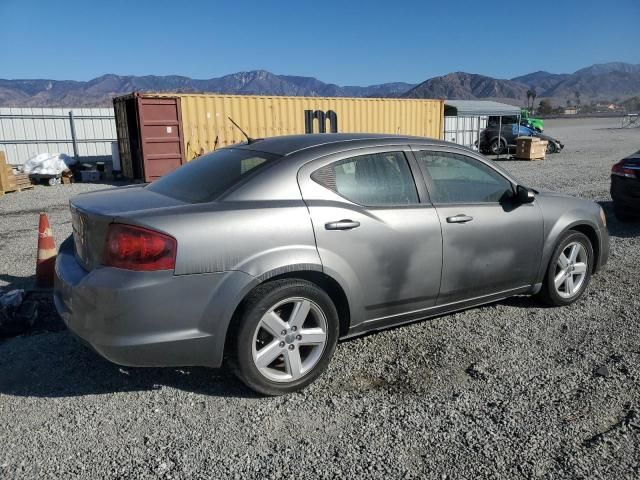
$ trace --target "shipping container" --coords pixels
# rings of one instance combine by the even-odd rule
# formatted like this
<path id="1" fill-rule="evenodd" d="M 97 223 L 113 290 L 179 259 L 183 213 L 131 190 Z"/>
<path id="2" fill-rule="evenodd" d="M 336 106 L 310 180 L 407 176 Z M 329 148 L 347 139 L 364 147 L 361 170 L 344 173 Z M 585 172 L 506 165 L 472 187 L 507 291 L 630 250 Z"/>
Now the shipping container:
<path id="1" fill-rule="evenodd" d="M 176 97 L 162 97 L 131 94 L 131 95 L 114 98 L 114 107 L 119 151 L 122 173 L 125 178 L 150 182 L 180 166 L 185 161 L 182 133 L 180 99 Z"/>
<path id="2" fill-rule="evenodd" d="M 344 133 L 383 133 L 420 136 L 441 139 L 443 130 L 444 100 L 418 99 L 298 97 L 201 94 L 149 94 L 135 93 L 114 99 L 121 163 L 125 177 L 150 181 L 176 168 L 183 162 L 219 148 L 245 141 L 241 132 L 229 120 L 230 116 L 250 137 L 259 138 L 296 134 L 337 132 Z"/>

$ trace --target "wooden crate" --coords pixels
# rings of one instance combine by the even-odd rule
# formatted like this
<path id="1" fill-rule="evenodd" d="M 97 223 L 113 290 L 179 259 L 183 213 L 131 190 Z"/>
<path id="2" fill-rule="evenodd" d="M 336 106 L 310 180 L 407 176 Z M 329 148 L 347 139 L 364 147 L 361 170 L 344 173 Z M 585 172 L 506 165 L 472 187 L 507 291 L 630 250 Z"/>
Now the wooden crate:
<path id="1" fill-rule="evenodd" d="M 537 137 L 519 137 L 516 141 L 517 148 L 516 151 L 516 158 L 528 160 L 544 160 L 546 152 L 547 144 L 548 142 Z"/>
<path id="2" fill-rule="evenodd" d="M 14 173 L 13 168 L 6 162 L 6 153 L 0 150 L 0 196 L 4 195 L 4 193 L 18 191 L 18 192 L 26 189 L 30 189 L 34 187 L 31 182 L 27 174 L 22 174 Z"/>

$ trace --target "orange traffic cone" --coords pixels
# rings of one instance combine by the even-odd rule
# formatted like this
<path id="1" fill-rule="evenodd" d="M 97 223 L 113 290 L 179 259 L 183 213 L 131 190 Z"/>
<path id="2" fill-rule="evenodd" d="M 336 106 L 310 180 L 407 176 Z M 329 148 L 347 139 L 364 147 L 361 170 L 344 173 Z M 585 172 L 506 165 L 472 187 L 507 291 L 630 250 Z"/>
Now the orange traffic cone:
<path id="1" fill-rule="evenodd" d="M 36 282 L 39 287 L 53 287 L 54 270 L 57 253 L 55 243 L 46 213 L 40 213 L 38 236 L 38 246 L 36 272 Z"/>

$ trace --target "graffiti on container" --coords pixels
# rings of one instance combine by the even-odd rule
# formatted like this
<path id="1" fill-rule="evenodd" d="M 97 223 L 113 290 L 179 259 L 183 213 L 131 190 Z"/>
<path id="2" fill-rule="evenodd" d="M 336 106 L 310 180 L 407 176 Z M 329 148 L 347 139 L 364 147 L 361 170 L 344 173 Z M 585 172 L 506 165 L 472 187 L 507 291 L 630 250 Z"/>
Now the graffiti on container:
<path id="1" fill-rule="evenodd" d="M 335 111 L 331 110 L 324 112 L 320 110 L 304 110 L 305 126 L 305 133 L 308 134 L 314 133 L 314 119 L 318 120 L 318 133 L 327 133 L 326 126 L 326 121 L 329 120 L 329 133 L 338 133 L 338 119 Z"/>

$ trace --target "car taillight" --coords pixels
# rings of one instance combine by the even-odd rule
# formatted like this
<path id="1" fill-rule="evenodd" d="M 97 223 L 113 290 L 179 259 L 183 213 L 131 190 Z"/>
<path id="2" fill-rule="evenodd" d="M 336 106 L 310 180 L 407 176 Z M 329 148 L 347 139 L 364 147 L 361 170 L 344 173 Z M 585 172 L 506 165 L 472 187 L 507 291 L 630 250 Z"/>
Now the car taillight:
<path id="1" fill-rule="evenodd" d="M 103 264 L 107 266 L 131 270 L 142 271 L 171 270 L 175 268 L 176 246 L 176 240 L 168 235 L 141 227 L 123 224 L 111 224 L 108 229 L 103 258 Z"/>
<path id="2" fill-rule="evenodd" d="M 614 175 L 631 178 L 635 178 L 636 174 L 634 169 L 626 168 L 624 161 L 621 161 L 615 164 L 614 164 L 611 171 L 612 175 Z"/>

